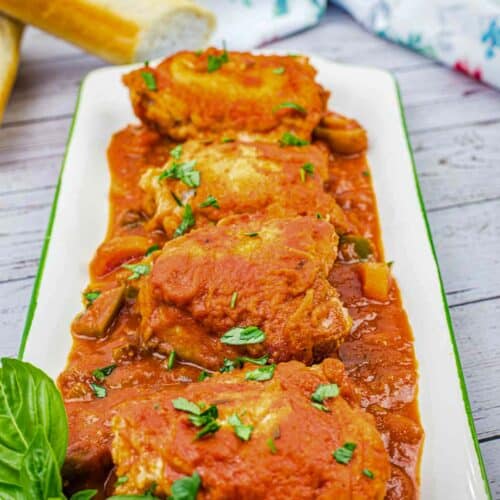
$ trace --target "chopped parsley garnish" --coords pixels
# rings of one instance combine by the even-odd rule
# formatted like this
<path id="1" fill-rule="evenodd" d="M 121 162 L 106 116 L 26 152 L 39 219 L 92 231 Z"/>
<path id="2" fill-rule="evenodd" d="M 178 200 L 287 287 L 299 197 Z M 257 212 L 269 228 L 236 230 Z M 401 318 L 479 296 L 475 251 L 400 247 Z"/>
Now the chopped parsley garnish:
<path id="1" fill-rule="evenodd" d="M 364 170 L 363 172 L 362 170 L 362 175 L 366 177 L 370 177 L 370 172 L 368 170 Z"/>
<path id="2" fill-rule="evenodd" d="M 195 438 L 198 439 L 208 434 L 214 433 L 219 430 L 220 426 L 217 421 L 218 415 L 217 407 L 214 405 L 209 406 L 206 410 L 202 411 L 202 409 L 199 405 L 188 400 L 182 397 L 180 397 L 173 400 L 172 403 L 175 409 L 189 413 L 189 421 L 197 427 L 201 427 L 200 431 L 197 433 Z"/>
<path id="3" fill-rule="evenodd" d="M 333 456 L 338 463 L 344 464 L 348 464 L 352 458 L 354 451 L 357 446 L 355 443 L 350 442 L 346 442 L 344 445 L 333 452 Z"/>
<path id="4" fill-rule="evenodd" d="M 320 220 L 323 218 L 321 214 L 320 213 L 316 213 L 316 218 Z"/>
<path id="5" fill-rule="evenodd" d="M 159 175 L 158 180 L 162 180 L 166 178 L 172 178 L 180 180 L 189 187 L 198 187 L 200 184 L 200 172 L 193 169 L 196 165 L 197 161 L 192 159 L 191 161 L 181 162 L 174 162 L 171 167 L 165 170 Z"/>
<path id="6" fill-rule="evenodd" d="M 225 143 L 234 142 L 235 140 L 234 138 L 226 137 L 222 137 L 221 139 L 221 143 Z"/>
<path id="7" fill-rule="evenodd" d="M 297 111 L 303 114 L 307 114 L 307 112 L 305 108 L 298 104 L 293 102 L 284 102 L 279 104 L 273 108 L 273 112 L 275 112 L 281 109 L 292 109 Z"/>
<path id="8" fill-rule="evenodd" d="M 341 235 L 339 243 L 340 245 L 349 244 L 353 244 L 354 250 L 360 259 L 364 260 L 368 258 L 373 252 L 372 246 L 370 241 L 366 238 L 360 236 L 352 235 Z"/>
<path id="9" fill-rule="evenodd" d="M 92 371 L 92 374 L 97 380 L 102 381 L 108 376 L 115 370 L 117 366 L 116 364 L 112 364 L 105 367 L 96 369 Z"/>
<path id="10" fill-rule="evenodd" d="M 314 165 L 311 163 L 305 163 L 300 169 L 300 175 L 302 182 L 305 182 L 307 175 L 314 175 Z"/>
<path id="11" fill-rule="evenodd" d="M 168 370 L 169 370 L 173 369 L 175 362 L 176 358 L 176 354 L 175 350 L 172 350 L 169 355 L 167 363 L 167 366 Z"/>
<path id="12" fill-rule="evenodd" d="M 144 63 L 144 65 L 146 68 L 149 67 L 149 60 L 145 60 Z"/>
<path id="13" fill-rule="evenodd" d="M 369 469 L 365 468 L 362 472 L 365 476 L 371 479 L 374 479 L 375 477 L 374 473 Z"/>
<path id="14" fill-rule="evenodd" d="M 251 232 L 247 233 L 244 233 L 245 236 L 251 237 L 255 237 L 259 235 L 259 233 L 257 232 Z"/>
<path id="15" fill-rule="evenodd" d="M 309 141 L 302 139 L 291 132 L 285 132 L 282 136 L 279 142 L 283 146 L 304 146 L 309 144 Z"/>
<path id="16" fill-rule="evenodd" d="M 196 470 L 192 476 L 183 477 L 173 482 L 171 488 L 171 496 L 169 496 L 169 500 L 196 500 L 197 494 L 201 485 L 201 480 L 200 476 Z"/>
<path id="17" fill-rule="evenodd" d="M 232 345 L 243 345 L 260 343 L 264 341 L 266 337 L 265 333 L 256 326 L 249 326 L 247 327 L 234 327 L 229 330 L 221 337 L 220 341 L 225 344 Z"/>
<path id="18" fill-rule="evenodd" d="M 174 234 L 174 238 L 182 235 L 190 228 L 195 225 L 195 218 L 191 206 L 187 203 L 184 208 L 183 217 L 181 223 L 175 231 Z"/>
<path id="19" fill-rule="evenodd" d="M 94 383 L 91 383 L 89 384 L 94 394 L 97 398 L 102 398 L 106 397 L 107 393 L 106 388 L 101 386 Z"/>
<path id="20" fill-rule="evenodd" d="M 224 52 L 220 55 L 215 55 L 209 54 L 208 57 L 207 69 L 209 73 L 216 71 L 221 68 L 223 64 L 227 63 L 229 61 L 229 57 L 227 52 L 225 48 L 224 47 Z"/>
<path id="21" fill-rule="evenodd" d="M 276 364 L 262 366 L 254 370 L 250 371 L 245 374 L 245 380 L 256 381 L 264 381 L 272 379 L 275 370 Z"/>
<path id="22" fill-rule="evenodd" d="M 119 477 L 118 477 L 115 483 L 115 486 L 121 485 L 126 483 L 127 481 L 128 483 L 128 476 L 121 476 Z"/>
<path id="23" fill-rule="evenodd" d="M 175 193 L 176 192 L 170 191 L 171 194 L 174 200 L 178 206 L 182 207 L 183 205 L 182 201 L 179 198 Z"/>
<path id="24" fill-rule="evenodd" d="M 244 425 L 241 421 L 238 415 L 234 414 L 228 417 L 228 423 L 232 426 L 237 437 L 244 441 L 248 441 L 250 438 L 253 431 L 253 425 Z"/>
<path id="25" fill-rule="evenodd" d="M 172 404 L 175 409 L 189 413 L 197 415 L 201 414 L 201 408 L 197 404 L 190 401 L 182 397 L 172 400 Z"/>
<path id="26" fill-rule="evenodd" d="M 271 436 L 266 442 L 266 443 L 272 454 L 276 454 L 277 452 L 277 450 L 275 442 L 273 438 Z"/>
<path id="27" fill-rule="evenodd" d="M 198 377 L 198 381 L 203 381 L 207 378 L 211 377 L 212 375 L 208 372 L 204 370 L 202 370 Z"/>
<path id="28" fill-rule="evenodd" d="M 145 256 L 149 256 L 150 255 L 154 252 L 160 250 L 160 246 L 158 244 L 154 244 L 148 248 L 145 253 Z"/>
<path id="29" fill-rule="evenodd" d="M 203 52 L 203 50 L 201 49 L 199 49 L 195 51 L 194 53 L 198 58 Z"/>
<path id="30" fill-rule="evenodd" d="M 252 358 L 244 356 L 238 357 L 232 360 L 225 358 L 222 366 L 219 370 L 221 373 L 230 372 L 235 369 L 243 367 L 246 362 L 262 366 L 266 365 L 269 358 L 267 354 L 259 358 Z"/>
<path id="31" fill-rule="evenodd" d="M 331 410 L 325 405 L 321 403 L 312 402 L 311 405 L 315 408 L 321 411 L 326 412 L 331 412 Z"/>
<path id="32" fill-rule="evenodd" d="M 148 489 L 144 492 L 144 496 L 150 498 L 148 497 L 153 497 L 158 485 L 157 484 L 154 480 L 150 485 Z"/>
<path id="33" fill-rule="evenodd" d="M 97 290 L 93 291 L 87 292 L 84 294 L 84 297 L 90 306 L 101 294 L 101 292 Z"/>
<path id="34" fill-rule="evenodd" d="M 149 274 L 151 269 L 149 264 L 123 264 L 122 267 L 131 271 L 132 271 L 132 275 L 131 275 L 126 279 L 130 280 L 134 280 L 137 279 L 141 276 L 144 276 Z"/>
<path id="35" fill-rule="evenodd" d="M 141 74 L 147 88 L 152 91 L 156 91 L 157 90 L 157 86 L 155 77 L 154 73 L 143 71 Z"/>
<path id="36" fill-rule="evenodd" d="M 230 304 L 230 308 L 233 309 L 236 307 L 236 303 L 238 298 L 238 292 L 236 291 L 232 293 Z"/>
<path id="37" fill-rule="evenodd" d="M 338 396 L 340 392 L 337 384 L 320 384 L 316 389 L 312 395 L 311 398 L 312 401 L 318 403 L 323 403 L 325 399 L 334 398 Z"/>
<path id="38" fill-rule="evenodd" d="M 273 69 L 272 72 L 277 75 L 281 75 L 284 74 L 285 70 L 285 67 L 277 67 Z"/>
<path id="39" fill-rule="evenodd" d="M 179 144 L 173 148 L 170 152 L 170 156 L 176 160 L 179 160 L 182 154 L 182 144 Z"/>
<path id="40" fill-rule="evenodd" d="M 220 207 L 217 200 L 214 196 L 210 195 L 208 196 L 207 196 L 206 200 L 201 203 L 200 206 L 202 208 L 212 206 L 218 209 L 220 209 Z"/>

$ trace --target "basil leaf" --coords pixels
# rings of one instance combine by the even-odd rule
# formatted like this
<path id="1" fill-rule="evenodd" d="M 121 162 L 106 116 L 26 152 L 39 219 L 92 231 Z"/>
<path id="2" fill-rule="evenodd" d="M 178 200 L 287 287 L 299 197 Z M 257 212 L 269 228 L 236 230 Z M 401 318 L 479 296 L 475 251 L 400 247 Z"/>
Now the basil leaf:
<path id="1" fill-rule="evenodd" d="M 283 146 L 304 146 L 309 144 L 309 141 L 308 141 L 297 136 L 290 132 L 285 132 L 282 136 L 279 142 Z"/>
<path id="2" fill-rule="evenodd" d="M 98 492 L 98 490 L 94 489 L 86 489 L 73 494 L 70 499 L 71 500 L 90 500 L 95 497 L 95 496 Z"/>
<path id="3" fill-rule="evenodd" d="M 187 412 L 196 415 L 201 415 L 201 409 L 197 404 L 190 401 L 183 397 L 179 397 L 171 401 L 174 408 L 178 410 Z"/>
<path id="4" fill-rule="evenodd" d="M 298 104 L 293 102 L 284 102 L 279 104 L 273 108 L 273 112 L 275 112 L 281 109 L 292 109 L 297 111 L 303 114 L 307 114 L 307 112 L 305 108 Z"/>
<path id="5" fill-rule="evenodd" d="M 355 443 L 348 442 L 344 444 L 344 445 L 333 452 L 333 456 L 338 463 L 344 464 L 348 464 L 352 458 L 354 451 L 357 446 Z"/>
<path id="6" fill-rule="evenodd" d="M 25 454 L 21 465 L 20 474 L 20 478 L 23 489 L 24 498 L 29 499 L 46 499 L 52 497 L 58 498 L 61 494 L 62 490 L 62 484 L 60 472 L 60 467 L 57 461 L 53 450 L 47 438 L 46 429 L 41 425 L 37 425 L 34 430 L 34 436 Z"/>
<path id="7" fill-rule="evenodd" d="M 170 500 L 195 500 L 198 492 L 201 485 L 201 480 L 200 476 L 196 470 L 192 476 L 184 477 L 173 482 L 171 488 L 171 493 Z"/>
<path id="8" fill-rule="evenodd" d="M 176 237 L 183 235 L 188 229 L 195 225 L 195 218 L 191 206 L 187 203 L 184 208 L 183 217 L 180 225 L 175 231 L 173 236 Z"/>
<path id="9" fill-rule="evenodd" d="M 252 371 L 247 372 L 245 375 L 245 380 L 258 381 L 264 381 L 272 379 L 275 369 L 276 365 L 272 364 L 272 365 L 263 366 L 256 369 Z"/>
<path id="10" fill-rule="evenodd" d="M 147 88 L 152 91 L 156 91 L 157 90 L 157 86 L 155 77 L 154 73 L 148 72 L 143 71 L 142 73 L 141 71 L 141 75 Z"/>
<path id="11" fill-rule="evenodd" d="M 337 384 L 320 384 L 316 389 L 312 395 L 311 398 L 312 401 L 318 403 L 323 403 L 324 399 L 334 398 L 339 395 L 339 388 Z"/>
<path id="12" fill-rule="evenodd" d="M 62 398 L 53 381 L 39 369 L 30 364 L 15 359 L 3 358 L 0 370 L 0 425 L 1 429 L 0 448 L 0 484 L 7 490 L 11 485 L 14 491 L 21 487 L 20 472 L 21 467 L 29 448 L 34 452 L 33 443 L 39 443 L 43 438 L 37 435 L 39 427 L 43 429 L 46 440 L 55 457 L 55 463 L 58 468 L 62 466 L 66 453 L 68 438 L 67 418 Z M 29 498 L 25 494 L 19 498 Z"/>
<path id="13" fill-rule="evenodd" d="M 235 327 L 229 330 L 221 337 L 220 341 L 225 344 L 232 345 L 243 345 L 261 343 L 265 340 L 266 336 L 264 332 L 255 326 L 249 326 L 247 327 Z"/>

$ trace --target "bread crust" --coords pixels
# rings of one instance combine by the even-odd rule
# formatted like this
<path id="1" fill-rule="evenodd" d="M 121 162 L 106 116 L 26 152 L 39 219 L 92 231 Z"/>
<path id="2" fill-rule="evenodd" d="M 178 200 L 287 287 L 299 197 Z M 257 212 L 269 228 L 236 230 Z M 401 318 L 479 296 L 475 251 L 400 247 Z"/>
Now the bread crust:
<path id="1" fill-rule="evenodd" d="M 16 77 L 19 60 L 19 47 L 23 28 L 22 24 L 0 14 L 0 123 L 1 123 L 4 110 L 6 105 L 13 85 Z"/>
<path id="2" fill-rule="evenodd" d="M 150 29 L 155 20 L 160 17 L 164 19 L 182 13 L 204 19 L 207 25 L 206 40 L 214 27 L 215 21 L 211 13 L 199 7 L 190 0 L 141 0 L 137 2 L 124 0 L 0 0 L 0 10 L 17 19 L 51 33 L 72 43 L 113 63 L 128 63 L 136 60 L 137 48 L 143 33 Z"/>

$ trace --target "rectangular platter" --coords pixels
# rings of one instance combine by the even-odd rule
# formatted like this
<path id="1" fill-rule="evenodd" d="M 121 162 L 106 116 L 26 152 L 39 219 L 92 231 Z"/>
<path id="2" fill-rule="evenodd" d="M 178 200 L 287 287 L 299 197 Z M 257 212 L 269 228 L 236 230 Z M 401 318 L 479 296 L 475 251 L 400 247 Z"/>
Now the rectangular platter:
<path id="1" fill-rule="evenodd" d="M 376 69 L 339 64 L 311 55 L 311 63 L 318 71 L 318 81 L 331 92 L 335 111 L 357 119 L 367 131 L 370 142 L 368 155 L 378 206 L 386 259 L 395 262 L 393 272 L 400 286 L 403 301 L 415 338 L 415 349 L 419 367 L 419 405 L 426 436 L 421 465 L 421 498 L 426 500 L 491 498 L 473 422 L 448 310 L 411 152 L 397 83 L 389 73 Z M 41 368 L 55 379 L 64 368 L 71 345 L 69 326 L 75 314 L 81 307 L 81 293 L 88 281 L 88 262 L 105 235 L 107 224 L 109 179 L 106 151 L 111 135 L 129 123 L 137 121 L 132 112 L 126 88 L 121 84 L 121 76 L 134 66 L 123 66 L 100 69 L 90 73 L 82 83 L 34 289 L 19 356 Z"/>

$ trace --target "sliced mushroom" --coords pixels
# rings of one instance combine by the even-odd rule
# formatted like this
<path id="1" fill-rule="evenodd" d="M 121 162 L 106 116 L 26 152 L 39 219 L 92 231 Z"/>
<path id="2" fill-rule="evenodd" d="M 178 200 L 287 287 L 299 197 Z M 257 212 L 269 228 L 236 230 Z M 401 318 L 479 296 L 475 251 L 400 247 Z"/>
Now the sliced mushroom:
<path id="1" fill-rule="evenodd" d="M 102 293 L 95 300 L 85 311 L 76 317 L 72 324 L 72 332 L 77 335 L 98 338 L 104 337 L 108 328 L 118 313 L 123 303 L 125 296 L 125 285 L 120 286 L 106 291 Z"/>

